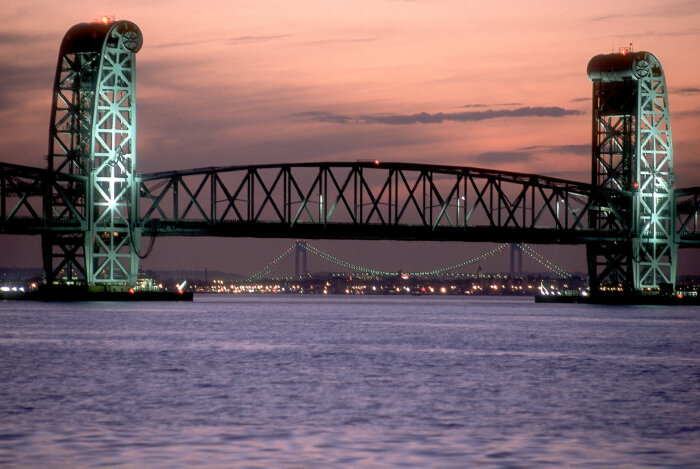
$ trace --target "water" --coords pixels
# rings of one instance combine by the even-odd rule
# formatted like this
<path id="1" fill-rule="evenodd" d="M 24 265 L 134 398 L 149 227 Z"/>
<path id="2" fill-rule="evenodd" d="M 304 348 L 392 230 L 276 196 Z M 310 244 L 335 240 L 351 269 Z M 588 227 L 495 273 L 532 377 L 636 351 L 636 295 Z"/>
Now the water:
<path id="1" fill-rule="evenodd" d="M 0 302 L 0 466 L 17 467 L 412 467 L 700 467 L 700 307 L 620 307 L 534 304 L 531 299 L 475 298 L 310 297 L 306 296 L 259 297 L 197 296 L 194 303 L 73 303 Z"/>

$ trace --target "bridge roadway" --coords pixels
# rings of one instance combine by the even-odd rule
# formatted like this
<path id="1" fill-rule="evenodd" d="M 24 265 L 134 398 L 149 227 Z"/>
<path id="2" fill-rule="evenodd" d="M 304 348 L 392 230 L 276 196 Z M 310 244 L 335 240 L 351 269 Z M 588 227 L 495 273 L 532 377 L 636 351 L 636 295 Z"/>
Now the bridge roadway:
<path id="1" fill-rule="evenodd" d="M 218 167 L 150 173 L 137 176 L 141 196 L 134 203 L 137 222 L 134 226 L 145 236 L 198 236 L 327 239 L 370 239 L 571 244 L 629 240 L 629 210 L 632 193 L 601 188 L 589 184 L 538 175 L 466 167 L 361 161 L 352 163 L 319 163 Z M 84 207 L 67 201 L 76 199 L 63 194 L 73 190 L 84 193 L 85 178 L 24 166 L 0 163 L 0 234 L 40 234 L 47 231 L 82 232 L 87 225 Z M 700 241 L 698 214 L 700 210 L 700 188 L 676 189 L 677 239 L 680 247 L 696 246 Z M 55 187 L 68 208 L 64 214 L 49 225 L 43 216 L 44 205 L 42 198 L 49 186 Z M 597 230 L 588 227 L 589 214 L 602 212 L 607 216 L 606 228 Z"/>

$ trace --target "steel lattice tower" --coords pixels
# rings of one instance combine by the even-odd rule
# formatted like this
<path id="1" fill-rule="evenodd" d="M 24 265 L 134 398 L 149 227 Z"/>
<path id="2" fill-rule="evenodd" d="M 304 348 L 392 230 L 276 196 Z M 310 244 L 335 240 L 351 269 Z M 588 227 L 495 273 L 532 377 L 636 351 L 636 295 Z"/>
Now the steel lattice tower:
<path id="1" fill-rule="evenodd" d="M 135 140 L 136 128 L 135 101 L 135 56 L 142 44 L 142 36 L 138 26 L 128 21 L 107 22 L 101 23 L 82 23 L 71 28 L 64 37 L 60 49 L 54 84 L 49 140 L 48 169 L 52 172 L 74 175 L 69 182 L 50 181 L 44 197 L 44 214 L 49 229 L 42 237 L 44 267 L 47 283 L 75 283 L 116 289 L 136 284 L 140 231 L 135 222 L 138 218 L 138 188 L 135 174 L 136 164 Z M 80 229 L 59 229 L 69 221 L 79 220 Z"/>
<path id="2" fill-rule="evenodd" d="M 587 252 L 591 289 L 596 292 L 603 284 L 620 285 L 626 290 L 658 289 L 675 284 L 677 245 L 674 235 L 675 210 L 672 139 L 666 83 L 661 64 L 655 56 L 647 52 L 625 51 L 617 54 L 599 55 L 592 58 L 588 65 L 588 75 L 593 84 L 592 177 L 593 185 L 621 191 L 616 217 L 609 211 L 591 212 L 591 227 L 598 229 L 612 228 L 609 224 L 624 220 L 631 235 L 630 243 L 592 243 L 587 245 Z"/>

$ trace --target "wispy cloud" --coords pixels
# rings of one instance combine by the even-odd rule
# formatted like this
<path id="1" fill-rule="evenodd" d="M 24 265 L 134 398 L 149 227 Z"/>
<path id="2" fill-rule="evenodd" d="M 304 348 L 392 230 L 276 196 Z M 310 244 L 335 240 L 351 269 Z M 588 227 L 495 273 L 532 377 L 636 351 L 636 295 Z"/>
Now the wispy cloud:
<path id="1" fill-rule="evenodd" d="M 530 162 L 537 158 L 534 152 L 520 151 L 516 150 L 514 151 L 491 151 L 478 154 L 473 156 L 471 159 L 475 161 L 479 164 L 490 165 L 508 164 Z"/>
<path id="2" fill-rule="evenodd" d="M 544 145 L 524 147 L 508 151 L 491 151 L 478 154 L 470 158 L 480 164 L 496 165 L 501 164 L 511 164 L 533 162 L 539 159 L 539 155 L 546 154 L 550 155 L 553 154 L 571 155 L 572 154 L 585 156 L 590 154 L 591 150 L 591 145 Z"/>
<path id="3" fill-rule="evenodd" d="M 262 35 L 256 36 L 252 35 L 240 36 L 228 39 L 228 42 L 232 44 L 250 43 L 265 42 L 289 37 L 292 35 L 286 34 L 280 35 Z"/>
<path id="4" fill-rule="evenodd" d="M 549 154 L 554 153 L 584 155 L 589 155 L 591 152 L 591 144 L 585 144 L 578 145 L 574 144 L 571 144 L 569 145 L 544 145 L 524 147 L 520 149 L 523 151 L 544 152 Z"/>
<path id="5" fill-rule="evenodd" d="M 44 89 L 49 89 L 52 85 L 51 77 L 52 68 L 42 65 L 36 65 L 32 66 L 0 63 L 0 101 L 3 107 L 22 101 L 26 98 L 25 94 L 31 94 Z"/>
<path id="6" fill-rule="evenodd" d="M 30 34 L 22 32 L 0 31 L 0 45 L 9 46 L 20 46 L 25 47 L 29 44 L 42 43 L 42 42 L 55 40 L 55 36 L 50 34 L 34 33 L 34 32 Z"/>
<path id="7" fill-rule="evenodd" d="M 294 116 L 308 118 L 314 121 L 341 124 L 374 124 L 397 125 L 426 124 L 439 124 L 445 122 L 473 122 L 499 118 L 553 117 L 560 118 L 565 116 L 582 114 L 582 111 L 561 108 L 553 105 L 553 107 L 522 107 L 514 109 L 489 109 L 481 111 L 471 111 L 448 113 L 441 112 L 437 113 L 424 112 L 413 114 L 382 114 L 351 116 L 320 111 L 303 112 L 294 114 Z"/>
<path id="8" fill-rule="evenodd" d="M 460 106 L 457 107 L 460 108 L 469 108 L 467 109 L 476 108 L 484 108 L 489 106 L 490 105 L 479 103 L 476 103 L 472 104 L 468 104 Z M 522 103 L 516 102 L 511 102 L 509 103 L 501 103 L 493 104 L 492 106 L 498 107 L 509 106 L 522 106 Z"/>
<path id="9" fill-rule="evenodd" d="M 169 48 L 195 46 L 212 43 L 223 42 L 234 45 L 251 43 L 264 42 L 288 37 L 291 35 L 263 35 L 259 36 L 248 35 L 244 36 L 240 36 L 229 38 L 216 38 L 188 41 L 176 42 L 156 44 L 149 47 L 162 49 Z"/>
<path id="10" fill-rule="evenodd" d="M 672 118 L 675 117 L 700 117 L 700 109 L 690 109 L 692 110 L 687 110 L 675 112 L 672 114 Z"/>
<path id="11" fill-rule="evenodd" d="M 178 47 L 184 47 L 212 43 L 221 41 L 221 39 L 207 39 L 205 40 L 188 41 L 165 43 L 159 44 L 149 45 L 150 48 L 157 49 L 173 48 Z"/>
<path id="12" fill-rule="evenodd" d="M 689 0 L 682 2 L 668 2 L 664 4 L 663 8 L 655 7 L 651 10 L 647 9 L 642 9 L 634 11 L 627 9 L 624 12 L 607 14 L 592 18 L 593 21 L 611 21 L 623 18 L 627 19 L 635 17 L 639 17 L 672 18 L 680 16 L 686 16 L 700 13 L 700 4 L 695 0 Z"/>
<path id="13" fill-rule="evenodd" d="M 343 37 L 324 39 L 317 40 L 309 42 L 310 44 L 323 45 L 329 45 L 349 43 L 363 43 L 372 42 L 382 39 L 378 36 L 373 36 L 371 37 L 349 37 L 343 38 Z"/>
<path id="14" fill-rule="evenodd" d="M 684 87 L 686 88 L 673 89 L 669 90 L 674 94 L 700 94 L 700 88 L 696 87 Z"/>

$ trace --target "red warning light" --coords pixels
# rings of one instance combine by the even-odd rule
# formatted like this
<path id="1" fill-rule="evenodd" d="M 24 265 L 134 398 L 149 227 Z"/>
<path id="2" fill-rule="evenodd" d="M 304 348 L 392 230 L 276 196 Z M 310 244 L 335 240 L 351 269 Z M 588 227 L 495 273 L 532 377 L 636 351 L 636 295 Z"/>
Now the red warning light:
<path id="1" fill-rule="evenodd" d="M 130 294 L 134 294 L 135 292 L 134 288 L 130 288 L 129 291 Z"/>
<path id="2" fill-rule="evenodd" d="M 380 163 L 380 161 L 375 159 L 374 162 L 375 165 L 379 165 Z"/>
<path id="3" fill-rule="evenodd" d="M 639 185 L 638 182 L 634 182 L 633 184 L 633 188 L 636 189 L 640 186 Z"/>

